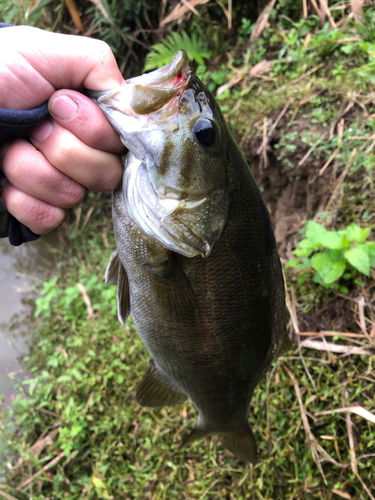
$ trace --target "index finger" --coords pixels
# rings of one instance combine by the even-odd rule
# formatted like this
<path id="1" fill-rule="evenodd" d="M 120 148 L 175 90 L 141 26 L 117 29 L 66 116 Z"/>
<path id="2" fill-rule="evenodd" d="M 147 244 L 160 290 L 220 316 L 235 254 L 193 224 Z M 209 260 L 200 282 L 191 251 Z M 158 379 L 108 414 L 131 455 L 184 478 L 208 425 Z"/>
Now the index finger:
<path id="1" fill-rule="evenodd" d="M 55 92 L 51 97 L 48 104 L 49 111 L 54 120 L 79 138 L 83 142 L 87 145 L 97 149 L 121 155 L 125 153 L 125 148 L 118 135 L 112 127 L 98 106 L 89 98 L 78 92 L 67 89 L 63 89 Z"/>

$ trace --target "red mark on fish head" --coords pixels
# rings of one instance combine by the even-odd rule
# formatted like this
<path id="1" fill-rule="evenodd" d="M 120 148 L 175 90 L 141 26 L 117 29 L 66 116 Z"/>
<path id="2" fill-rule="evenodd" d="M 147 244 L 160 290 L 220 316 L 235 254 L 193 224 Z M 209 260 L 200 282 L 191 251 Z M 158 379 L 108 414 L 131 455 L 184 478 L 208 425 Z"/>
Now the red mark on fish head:
<path id="1" fill-rule="evenodd" d="M 188 78 L 188 73 L 187 68 L 183 68 L 177 73 L 173 83 L 173 87 L 179 87 L 187 83 L 189 76 Z"/>

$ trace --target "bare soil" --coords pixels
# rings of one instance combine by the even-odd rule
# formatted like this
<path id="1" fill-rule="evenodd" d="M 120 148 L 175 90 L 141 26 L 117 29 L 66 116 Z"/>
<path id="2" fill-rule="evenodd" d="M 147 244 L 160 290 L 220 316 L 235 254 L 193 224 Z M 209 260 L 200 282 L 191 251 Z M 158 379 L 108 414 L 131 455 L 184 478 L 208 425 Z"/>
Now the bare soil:
<path id="1" fill-rule="evenodd" d="M 285 118 L 281 119 L 267 148 L 266 160 L 256 153 L 262 142 L 261 137 L 253 138 L 243 143 L 242 149 L 263 195 L 271 215 L 280 256 L 284 263 L 291 258 L 290 252 L 300 238 L 299 232 L 302 228 L 302 221 L 313 218 L 318 212 L 324 211 L 330 197 L 334 182 L 340 174 L 334 161 L 321 176 L 320 171 L 328 158 L 308 154 L 310 149 L 300 138 L 300 131 L 312 126 L 307 120 L 297 115 L 296 119 L 297 123 L 290 128 Z M 368 303 L 373 303 L 375 295 L 375 280 L 372 280 L 366 288 L 352 286 L 348 297 L 340 296 L 332 292 L 323 293 L 321 299 L 317 301 L 308 313 L 303 312 L 303 297 L 297 298 L 297 312 L 300 330 L 314 332 L 329 330 L 344 332 L 359 332 L 357 298 L 363 296 Z M 281 129 L 285 133 L 298 132 L 294 143 L 296 150 L 288 156 L 293 166 L 278 160 L 279 150 L 274 146 L 279 142 Z M 278 117 L 280 110 L 276 110 L 270 118 L 274 121 Z M 320 130 L 322 134 L 328 131 Z"/>

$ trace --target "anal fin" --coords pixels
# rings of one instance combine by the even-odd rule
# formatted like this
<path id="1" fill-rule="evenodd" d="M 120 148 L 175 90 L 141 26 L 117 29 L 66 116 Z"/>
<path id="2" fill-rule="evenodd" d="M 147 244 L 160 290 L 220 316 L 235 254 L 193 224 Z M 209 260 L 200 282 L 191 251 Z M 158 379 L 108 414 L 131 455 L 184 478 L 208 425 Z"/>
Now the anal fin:
<path id="1" fill-rule="evenodd" d="M 156 365 L 154 360 L 151 358 L 149 367 L 138 386 L 136 393 L 136 400 L 141 406 L 150 407 L 171 406 L 184 403 L 188 398 L 184 393 L 179 390 L 176 386 L 160 368 Z"/>

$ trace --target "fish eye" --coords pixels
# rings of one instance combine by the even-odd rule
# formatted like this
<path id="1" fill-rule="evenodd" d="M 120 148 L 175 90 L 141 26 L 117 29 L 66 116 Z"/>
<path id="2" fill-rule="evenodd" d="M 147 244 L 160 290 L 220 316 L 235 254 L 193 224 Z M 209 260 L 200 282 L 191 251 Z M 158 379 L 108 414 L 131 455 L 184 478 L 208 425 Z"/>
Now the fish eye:
<path id="1" fill-rule="evenodd" d="M 206 147 L 211 147 L 215 142 L 216 137 L 215 130 L 212 124 L 209 120 L 205 119 L 198 119 L 193 123 L 192 131 L 200 144 Z"/>

